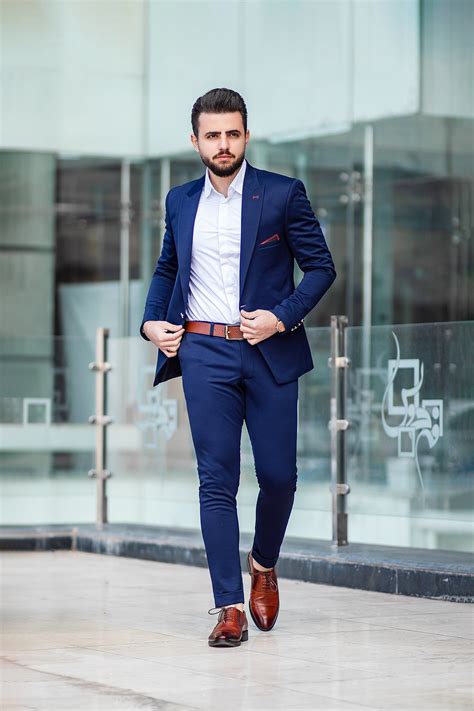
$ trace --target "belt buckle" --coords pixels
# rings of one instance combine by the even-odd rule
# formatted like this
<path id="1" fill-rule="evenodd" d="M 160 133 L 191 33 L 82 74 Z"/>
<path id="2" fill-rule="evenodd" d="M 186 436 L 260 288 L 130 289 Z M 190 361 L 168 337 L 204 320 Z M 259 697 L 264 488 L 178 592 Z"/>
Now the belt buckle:
<path id="1" fill-rule="evenodd" d="M 227 324 L 225 324 L 225 339 L 228 340 L 244 340 L 243 334 L 240 338 L 230 338 L 228 328 L 229 330 L 229 325 Z"/>

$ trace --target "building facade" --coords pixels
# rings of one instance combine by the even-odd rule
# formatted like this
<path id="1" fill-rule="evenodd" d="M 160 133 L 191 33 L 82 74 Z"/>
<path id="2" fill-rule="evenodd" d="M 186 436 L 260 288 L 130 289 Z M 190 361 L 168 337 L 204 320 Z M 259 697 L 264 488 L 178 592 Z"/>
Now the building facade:
<path id="1" fill-rule="evenodd" d="M 93 395 L 87 370 L 78 376 L 78 364 L 90 358 L 96 327 L 108 326 L 114 339 L 136 338 L 146 292 L 161 247 L 164 201 L 170 187 L 200 176 L 205 168 L 191 147 L 191 108 L 197 97 L 214 87 L 225 86 L 241 92 L 248 107 L 250 138 L 246 156 L 254 166 L 302 178 L 333 255 L 339 279 L 305 322 L 314 330 L 315 354 L 324 341 L 331 314 L 346 314 L 352 328 L 389 334 L 392 324 L 412 329 L 405 348 L 428 368 L 429 349 L 422 352 L 412 344 L 443 341 L 435 324 L 453 324 L 458 345 L 471 346 L 474 312 L 474 52 L 472 40 L 474 4 L 468 0 L 374 0 L 202 1 L 58 2 L 54 0 L 2 0 L 1 10 L 0 83 L 0 204 L 2 388 L 4 424 L 24 423 L 24 400 L 51 395 L 54 422 L 81 423 L 90 412 Z M 3 445 L 4 470 L 39 470 L 70 461 L 52 446 L 33 445 L 34 454 L 15 449 L 10 440 Z M 452 413 L 471 424 L 473 387 L 465 362 L 456 363 L 438 358 L 442 372 L 457 372 L 467 402 Z M 311 425 L 318 409 L 307 395 L 302 416 L 302 438 L 311 450 Z M 79 470 L 90 454 L 87 435 L 76 452 L 73 469 Z M 471 474 L 474 463 L 466 452 L 460 469 Z M 361 356 L 361 369 L 367 371 L 369 361 Z"/>

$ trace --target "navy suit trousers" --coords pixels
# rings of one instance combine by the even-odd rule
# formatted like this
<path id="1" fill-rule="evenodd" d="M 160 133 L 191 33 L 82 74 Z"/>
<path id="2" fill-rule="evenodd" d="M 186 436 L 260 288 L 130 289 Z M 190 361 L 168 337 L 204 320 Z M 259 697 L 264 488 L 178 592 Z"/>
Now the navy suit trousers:
<path id="1" fill-rule="evenodd" d="M 239 528 L 236 500 L 240 477 L 241 436 L 244 419 L 251 441 L 259 490 L 256 507 L 255 531 L 252 549 L 253 558 L 264 567 L 272 567 L 276 564 L 291 512 L 297 484 L 297 439 L 298 379 L 278 385 L 256 344 L 251 346 L 246 340 L 227 340 L 220 337 L 184 331 L 179 350 L 183 387 L 197 463 L 199 482 L 200 521 L 216 607 L 245 601 L 239 551 Z"/>

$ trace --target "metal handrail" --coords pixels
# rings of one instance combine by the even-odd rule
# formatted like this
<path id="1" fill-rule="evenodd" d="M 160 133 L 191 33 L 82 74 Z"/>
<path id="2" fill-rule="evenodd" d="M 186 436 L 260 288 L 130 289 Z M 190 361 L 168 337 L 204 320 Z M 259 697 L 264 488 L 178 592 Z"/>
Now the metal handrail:
<path id="1" fill-rule="evenodd" d="M 351 362 L 347 355 L 346 329 L 348 324 L 348 318 L 343 315 L 333 315 L 331 319 L 331 356 L 328 360 L 328 364 L 331 369 L 331 388 L 330 419 L 328 424 L 331 434 L 331 484 L 330 489 L 332 497 L 332 541 L 334 546 L 348 545 L 348 519 L 346 509 L 346 497 L 350 491 L 350 487 L 347 482 L 346 459 L 346 441 L 345 434 L 349 426 L 349 422 L 346 418 L 347 370 Z"/>
<path id="2" fill-rule="evenodd" d="M 113 368 L 107 360 L 109 329 L 101 327 L 96 329 L 96 361 L 89 363 L 89 369 L 96 372 L 95 398 L 96 402 L 96 413 L 88 418 L 89 423 L 96 426 L 95 468 L 88 471 L 88 476 L 96 479 L 96 523 L 99 527 L 108 522 L 108 503 L 106 489 L 106 480 L 113 475 L 107 468 L 107 452 L 106 429 L 113 419 L 106 414 L 107 402 L 106 375 Z"/>

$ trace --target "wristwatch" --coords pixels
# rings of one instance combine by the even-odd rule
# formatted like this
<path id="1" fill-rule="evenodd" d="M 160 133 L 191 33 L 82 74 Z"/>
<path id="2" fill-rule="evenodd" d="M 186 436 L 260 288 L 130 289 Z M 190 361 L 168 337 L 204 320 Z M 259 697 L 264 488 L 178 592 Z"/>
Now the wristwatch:
<path id="1" fill-rule="evenodd" d="M 275 325 L 276 327 L 277 332 L 281 335 L 285 333 L 294 331 L 298 328 L 303 324 L 304 318 L 302 319 L 290 329 L 289 328 L 289 332 L 284 323 L 277 316 L 277 321 Z M 282 326 L 282 328 L 280 328 L 280 323 Z"/>
<path id="2" fill-rule="evenodd" d="M 277 318 L 276 327 L 277 332 L 281 334 L 285 332 L 286 329 L 285 324 L 280 320 L 282 319 Z"/>

